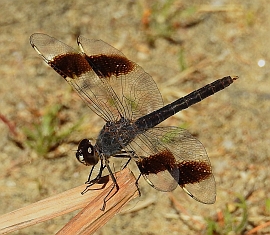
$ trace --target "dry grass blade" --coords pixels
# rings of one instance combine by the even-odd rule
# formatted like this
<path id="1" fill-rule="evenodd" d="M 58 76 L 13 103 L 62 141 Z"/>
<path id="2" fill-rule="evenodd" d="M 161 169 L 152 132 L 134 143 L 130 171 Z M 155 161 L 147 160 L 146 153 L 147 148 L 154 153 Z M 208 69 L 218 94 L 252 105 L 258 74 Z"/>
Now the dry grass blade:
<path id="1" fill-rule="evenodd" d="M 77 230 L 80 227 L 84 228 L 84 224 L 93 226 L 96 230 L 102 226 L 119 211 L 122 206 L 130 200 L 138 195 L 137 187 L 135 184 L 136 180 L 131 171 L 127 168 L 115 174 L 119 187 L 118 192 L 107 202 L 105 211 L 101 211 L 100 209 L 103 205 L 103 200 L 113 185 L 113 183 L 108 176 L 101 178 L 108 180 L 103 184 L 96 184 L 90 187 L 88 192 L 83 195 L 80 194 L 85 188 L 85 184 L 62 193 L 40 201 L 19 209 L 0 216 L 0 234 L 5 234 L 45 221 L 70 212 L 85 207 L 85 209 L 81 212 L 64 227 L 58 234 L 63 234 L 62 230 L 67 234 L 85 234 Z M 70 230 L 70 225 L 73 230 Z M 83 217 L 87 218 L 86 221 Z M 87 234 L 92 234 L 88 232 Z"/>

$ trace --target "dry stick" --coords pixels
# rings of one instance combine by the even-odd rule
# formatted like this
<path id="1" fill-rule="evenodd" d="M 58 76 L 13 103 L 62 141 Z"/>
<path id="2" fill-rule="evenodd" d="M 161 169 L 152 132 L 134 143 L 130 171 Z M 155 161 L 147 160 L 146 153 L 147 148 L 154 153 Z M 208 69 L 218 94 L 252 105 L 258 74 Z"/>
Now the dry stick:
<path id="1" fill-rule="evenodd" d="M 107 222 L 129 201 L 139 195 L 138 189 L 136 183 L 134 176 L 131 178 L 124 175 L 120 179 L 120 176 L 116 175 L 117 177 L 116 179 L 119 186 L 119 189 L 116 194 L 114 189 L 109 195 L 113 195 L 106 203 L 105 213 L 99 209 L 103 206 L 104 199 L 110 190 L 103 191 L 99 197 L 95 199 L 95 203 L 90 203 L 78 214 L 63 228 L 56 235 L 88 235 L 92 234 L 101 227 Z M 98 205 L 98 211 L 97 207 Z"/>
<path id="2" fill-rule="evenodd" d="M 91 204 L 91 210 L 88 214 L 88 224 L 93 220 L 96 224 L 96 230 L 102 226 L 112 217 L 113 217 L 122 206 L 130 200 L 138 195 L 137 187 L 135 184 L 136 180 L 128 168 L 127 168 L 115 174 L 119 187 L 119 191 L 114 196 L 110 198 L 106 205 L 105 211 L 101 211 L 100 209 L 103 205 L 103 200 L 113 185 L 113 183 L 108 176 L 102 178 L 102 180 L 107 179 L 106 183 L 98 183 L 90 187 L 88 192 L 83 195 L 80 194 L 85 188 L 85 184 L 62 193 L 37 202 L 27 206 L 0 216 L 0 234 L 4 234 L 18 230 L 56 217 L 84 207 L 88 208 Z M 76 223 L 80 221 L 74 221 L 72 226 L 76 227 Z M 76 233 L 70 233 L 66 232 L 65 234 L 78 234 Z M 115 206 L 115 209 L 111 208 Z"/>

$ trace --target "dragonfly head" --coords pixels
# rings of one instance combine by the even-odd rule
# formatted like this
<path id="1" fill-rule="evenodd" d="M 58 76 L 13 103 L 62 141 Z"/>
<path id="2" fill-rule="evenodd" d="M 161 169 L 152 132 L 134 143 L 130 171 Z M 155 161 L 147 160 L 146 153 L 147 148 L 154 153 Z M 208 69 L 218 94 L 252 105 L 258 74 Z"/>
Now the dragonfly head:
<path id="1" fill-rule="evenodd" d="M 85 165 L 89 166 L 90 165 L 95 165 L 98 163 L 99 159 L 97 152 L 95 151 L 95 147 L 91 144 L 90 140 L 86 139 L 84 139 L 79 143 L 77 153 L 76 151 L 76 156 L 77 160 Z"/>

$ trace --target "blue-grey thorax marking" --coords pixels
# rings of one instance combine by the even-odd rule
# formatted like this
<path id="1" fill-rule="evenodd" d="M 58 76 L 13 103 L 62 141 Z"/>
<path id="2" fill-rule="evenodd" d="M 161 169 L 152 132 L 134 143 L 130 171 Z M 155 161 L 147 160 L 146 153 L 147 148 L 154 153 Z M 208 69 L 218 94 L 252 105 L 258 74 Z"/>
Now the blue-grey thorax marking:
<path id="1" fill-rule="evenodd" d="M 137 128 L 132 124 L 130 120 L 122 117 L 119 121 L 112 122 L 112 121 L 107 122 L 104 126 L 100 132 L 96 142 L 96 147 L 97 151 L 101 154 L 103 154 L 108 157 L 114 155 L 118 153 L 133 140 L 138 132 Z"/>

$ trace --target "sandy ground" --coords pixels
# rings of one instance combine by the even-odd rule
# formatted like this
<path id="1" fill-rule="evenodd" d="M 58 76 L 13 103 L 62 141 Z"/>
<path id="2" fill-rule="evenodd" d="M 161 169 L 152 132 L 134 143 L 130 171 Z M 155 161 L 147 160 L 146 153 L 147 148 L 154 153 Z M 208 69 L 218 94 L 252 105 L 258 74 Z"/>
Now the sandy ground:
<path id="1" fill-rule="evenodd" d="M 171 194 L 181 206 L 180 208 L 174 205 L 169 198 L 169 194 L 156 191 L 141 180 L 142 198 L 133 202 L 135 206 L 150 199 L 154 202 L 136 212 L 117 215 L 96 233 L 101 235 L 114 234 L 161 234 L 207 234 L 207 219 L 218 221 L 222 229 L 218 234 L 227 234 L 229 230 L 221 222 L 227 207 L 237 226 L 243 215 L 242 209 L 235 210 L 237 197 L 244 197 L 247 205 L 247 219 L 243 231 L 230 234 L 244 234 L 257 226 L 270 220 L 267 202 L 270 197 L 269 164 L 270 143 L 269 120 L 270 81 L 269 77 L 270 47 L 270 6 L 268 0 L 228 1 L 164 1 L 70 1 L 20 1 L 0 0 L 0 53 L 1 57 L 0 72 L 1 111 L 0 134 L 0 213 L 3 214 L 77 186 L 82 184 L 87 178 L 89 169 L 78 163 L 74 156 L 76 145 L 72 143 L 84 138 L 95 138 L 104 122 L 88 109 L 61 77 L 45 65 L 29 44 L 29 37 L 32 33 L 41 32 L 51 35 L 76 48 L 76 37 L 80 34 L 88 38 L 102 39 L 120 50 L 130 59 L 142 66 L 155 79 L 166 104 L 217 79 L 230 75 L 236 75 L 240 77 L 232 86 L 217 94 L 165 121 L 162 125 L 184 126 L 203 143 L 211 160 L 217 188 L 217 202 L 213 205 L 203 205 L 190 198 L 179 188 Z M 83 117 L 82 126 L 69 136 L 59 148 L 49 153 L 53 159 L 46 159 L 27 146 L 20 148 L 10 139 L 15 135 L 3 120 L 7 119 L 16 128 L 21 140 L 25 139 L 23 128 L 29 129 L 45 114 L 49 107 L 61 102 L 67 108 L 58 116 L 67 126 Z M 70 214 L 16 232 L 13 234 L 55 234 L 75 214 Z M 270 234 L 270 227 L 258 229 L 261 234 Z M 265 65 L 261 67 L 257 63 L 264 59 Z"/>

